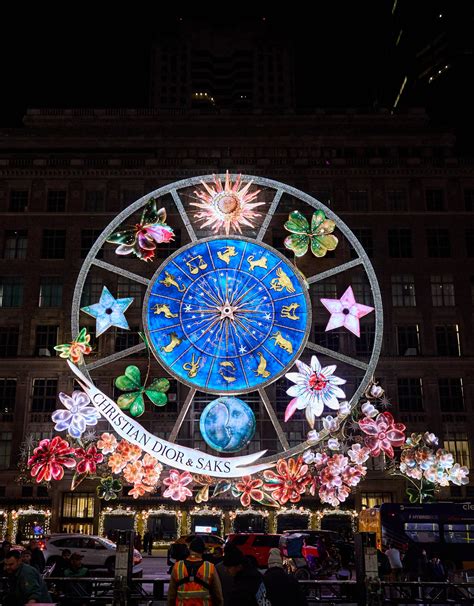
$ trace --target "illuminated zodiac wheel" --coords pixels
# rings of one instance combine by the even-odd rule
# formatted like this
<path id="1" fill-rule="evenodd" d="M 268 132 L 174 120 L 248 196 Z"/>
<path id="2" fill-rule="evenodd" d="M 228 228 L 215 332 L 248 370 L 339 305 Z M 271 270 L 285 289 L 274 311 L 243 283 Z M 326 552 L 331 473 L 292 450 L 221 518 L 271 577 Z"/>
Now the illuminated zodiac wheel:
<path id="1" fill-rule="evenodd" d="M 105 286 L 109 274 L 143 287 L 142 322 L 147 341 L 83 364 L 81 370 L 93 381 L 96 370 L 143 351 L 147 343 L 162 371 L 186 386 L 187 391 L 168 439 L 175 442 L 197 396 L 207 396 L 209 403 L 201 420 L 201 432 L 209 425 L 209 435 L 203 435 L 205 442 L 216 452 L 236 452 L 246 446 L 254 433 L 242 430 L 242 440 L 234 438 L 240 424 L 230 418 L 248 419 L 245 426 L 256 424 L 237 395 L 257 394 L 281 444 L 280 452 L 259 460 L 263 464 L 300 453 L 309 445 L 304 439 L 297 444 L 291 444 L 275 403 L 274 383 L 285 381 L 284 374 L 298 385 L 294 365 L 299 360 L 298 370 L 311 369 L 310 390 L 321 390 L 320 401 L 331 409 L 331 398 L 341 398 L 341 381 L 325 392 L 325 378 L 318 373 L 322 369 L 332 376 L 337 365 L 345 367 L 349 379 L 343 395 L 352 408 L 370 385 L 381 350 L 383 322 L 380 291 L 372 266 L 363 248 L 349 228 L 328 208 L 313 197 L 282 183 L 258 177 L 203 176 L 177 182 L 154 191 L 132 204 L 109 224 L 92 247 L 79 274 L 75 289 L 72 313 L 72 333 L 77 336 L 83 323 L 81 316 L 81 298 L 92 271 L 99 271 Z M 167 224 L 189 240 L 161 262 L 142 263 L 154 257 L 153 225 L 145 225 L 148 206 L 153 199 L 168 212 Z M 295 263 L 273 245 L 292 209 L 284 228 L 291 233 L 290 247 L 296 254 Z M 333 246 L 323 228 L 334 222 L 338 239 L 345 242 L 340 255 L 324 257 L 325 251 L 334 249 L 338 241 L 333 235 Z M 370 337 L 360 348 L 359 320 L 372 313 Z M 135 235 L 128 240 L 122 225 L 135 223 Z M 112 234 L 117 235 L 118 249 L 109 244 Z M 134 215 L 143 211 L 142 222 L 138 224 Z M 139 259 L 131 262 L 129 254 L 134 252 Z M 298 389 L 287 391 L 298 399 Z M 318 438 L 323 441 L 327 435 L 322 430 Z M 134 249 L 142 237 L 143 248 Z M 220 434 L 222 423 L 228 433 Z M 214 228 L 214 235 L 205 229 Z"/>

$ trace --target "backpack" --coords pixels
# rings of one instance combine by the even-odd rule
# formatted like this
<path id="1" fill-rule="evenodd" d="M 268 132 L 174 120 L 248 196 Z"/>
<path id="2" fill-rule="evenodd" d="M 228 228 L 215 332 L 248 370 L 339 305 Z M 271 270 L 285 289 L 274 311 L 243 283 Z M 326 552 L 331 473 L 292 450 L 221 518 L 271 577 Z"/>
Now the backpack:
<path id="1" fill-rule="evenodd" d="M 179 606 L 212 606 L 212 602 L 210 592 L 210 583 L 212 575 L 215 573 L 213 564 L 207 561 L 200 561 L 195 562 L 188 560 L 183 560 L 176 563 L 174 575 L 175 574 L 177 590 L 177 597 L 176 604 Z"/>

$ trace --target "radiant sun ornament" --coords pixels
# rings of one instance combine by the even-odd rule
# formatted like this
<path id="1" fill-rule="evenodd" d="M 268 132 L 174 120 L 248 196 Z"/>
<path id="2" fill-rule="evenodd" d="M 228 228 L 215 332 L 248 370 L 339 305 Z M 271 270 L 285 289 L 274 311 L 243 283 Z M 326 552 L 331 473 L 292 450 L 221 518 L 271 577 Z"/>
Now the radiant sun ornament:
<path id="1" fill-rule="evenodd" d="M 201 224 L 201 228 L 210 227 L 216 233 L 223 228 L 227 236 L 232 231 L 242 232 L 242 226 L 254 227 L 254 220 L 261 215 L 253 209 L 266 204 L 263 202 L 254 202 L 261 190 L 251 191 L 252 180 L 242 186 L 241 175 L 238 176 L 233 184 L 227 171 L 224 186 L 218 176 L 214 176 L 214 186 L 208 185 L 205 181 L 201 182 L 204 189 L 197 190 L 193 193 L 202 201 L 189 203 L 202 210 L 195 213 L 196 220 Z"/>

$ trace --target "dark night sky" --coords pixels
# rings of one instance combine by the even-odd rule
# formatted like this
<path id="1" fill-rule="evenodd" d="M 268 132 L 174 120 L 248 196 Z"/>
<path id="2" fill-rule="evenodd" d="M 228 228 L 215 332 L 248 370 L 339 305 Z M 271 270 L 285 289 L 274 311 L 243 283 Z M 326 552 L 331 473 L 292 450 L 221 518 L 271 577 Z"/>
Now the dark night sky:
<path id="1" fill-rule="evenodd" d="M 273 10 L 257 15 L 244 12 L 241 4 L 230 7 L 219 19 L 215 15 L 223 12 L 222 5 L 213 13 L 180 14 L 163 13 L 158 6 L 141 8 L 134 5 L 125 9 L 116 4 L 108 3 L 109 14 L 96 3 L 83 3 L 72 9 L 59 4 L 53 21 L 53 9 L 28 9 L 26 23 L 20 9 L 3 21 L 5 26 L 0 42 L 1 48 L 2 93 L 0 97 L 0 127 L 19 125 L 27 107 L 145 107 L 148 102 L 148 78 L 149 52 L 152 40 L 160 36 L 160 32 L 174 30 L 180 16 L 197 27 L 204 21 L 221 28 L 224 22 L 229 28 L 229 36 L 238 36 L 246 24 L 266 18 L 265 25 L 293 44 L 296 60 L 297 103 L 305 107 L 360 107 L 387 106 L 386 83 L 391 57 L 389 29 L 392 0 L 332 0 L 328 2 L 317 1 L 311 5 L 311 13 L 277 13 Z M 435 10 L 434 5 L 442 0 L 411 1 L 410 6 L 414 18 L 423 21 L 424 10 Z"/>

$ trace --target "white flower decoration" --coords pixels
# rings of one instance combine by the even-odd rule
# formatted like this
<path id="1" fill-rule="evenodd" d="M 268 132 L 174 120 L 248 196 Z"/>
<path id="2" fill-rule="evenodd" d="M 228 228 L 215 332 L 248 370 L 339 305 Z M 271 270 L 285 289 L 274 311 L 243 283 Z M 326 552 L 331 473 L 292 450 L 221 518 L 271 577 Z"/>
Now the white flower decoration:
<path id="1" fill-rule="evenodd" d="M 298 360 L 296 364 L 299 372 L 286 373 L 285 377 L 294 383 L 285 393 L 293 397 L 285 410 L 285 421 L 289 420 L 296 410 L 305 410 L 306 418 L 310 426 L 314 429 L 315 419 L 321 416 L 325 406 L 333 410 L 339 410 L 340 404 L 338 400 L 345 398 L 345 394 L 339 386 L 347 382 L 333 374 L 337 367 L 335 364 L 323 368 L 316 356 L 312 356 L 310 366 Z"/>
<path id="2" fill-rule="evenodd" d="M 373 418 L 377 416 L 379 412 L 370 402 L 366 402 L 362 405 L 361 409 L 364 416 L 368 417 Z"/>
<path id="3" fill-rule="evenodd" d="M 352 445 L 351 449 L 348 450 L 347 453 L 352 462 L 360 465 L 367 461 L 370 455 L 370 451 L 367 447 L 363 447 L 357 443 Z"/>
<path id="4" fill-rule="evenodd" d="M 57 410 L 52 413 L 52 420 L 55 424 L 55 430 L 59 432 L 66 430 L 69 435 L 74 438 L 80 438 L 88 426 L 95 426 L 101 416 L 94 406 L 88 406 L 90 399 L 86 393 L 79 391 L 74 391 L 71 396 L 62 392 L 57 395 L 67 410 L 61 409 Z"/>
<path id="5" fill-rule="evenodd" d="M 335 451 L 340 449 L 340 444 L 338 439 L 334 438 L 330 438 L 328 441 L 328 448 Z"/>
<path id="6" fill-rule="evenodd" d="M 329 433 L 333 433 L 337 431 L 338 431 L 340 425 L 339 420 L 338 418 L 333 418 L 333 417 L 329 415 L 323 418 L 323 426 Z"/>

